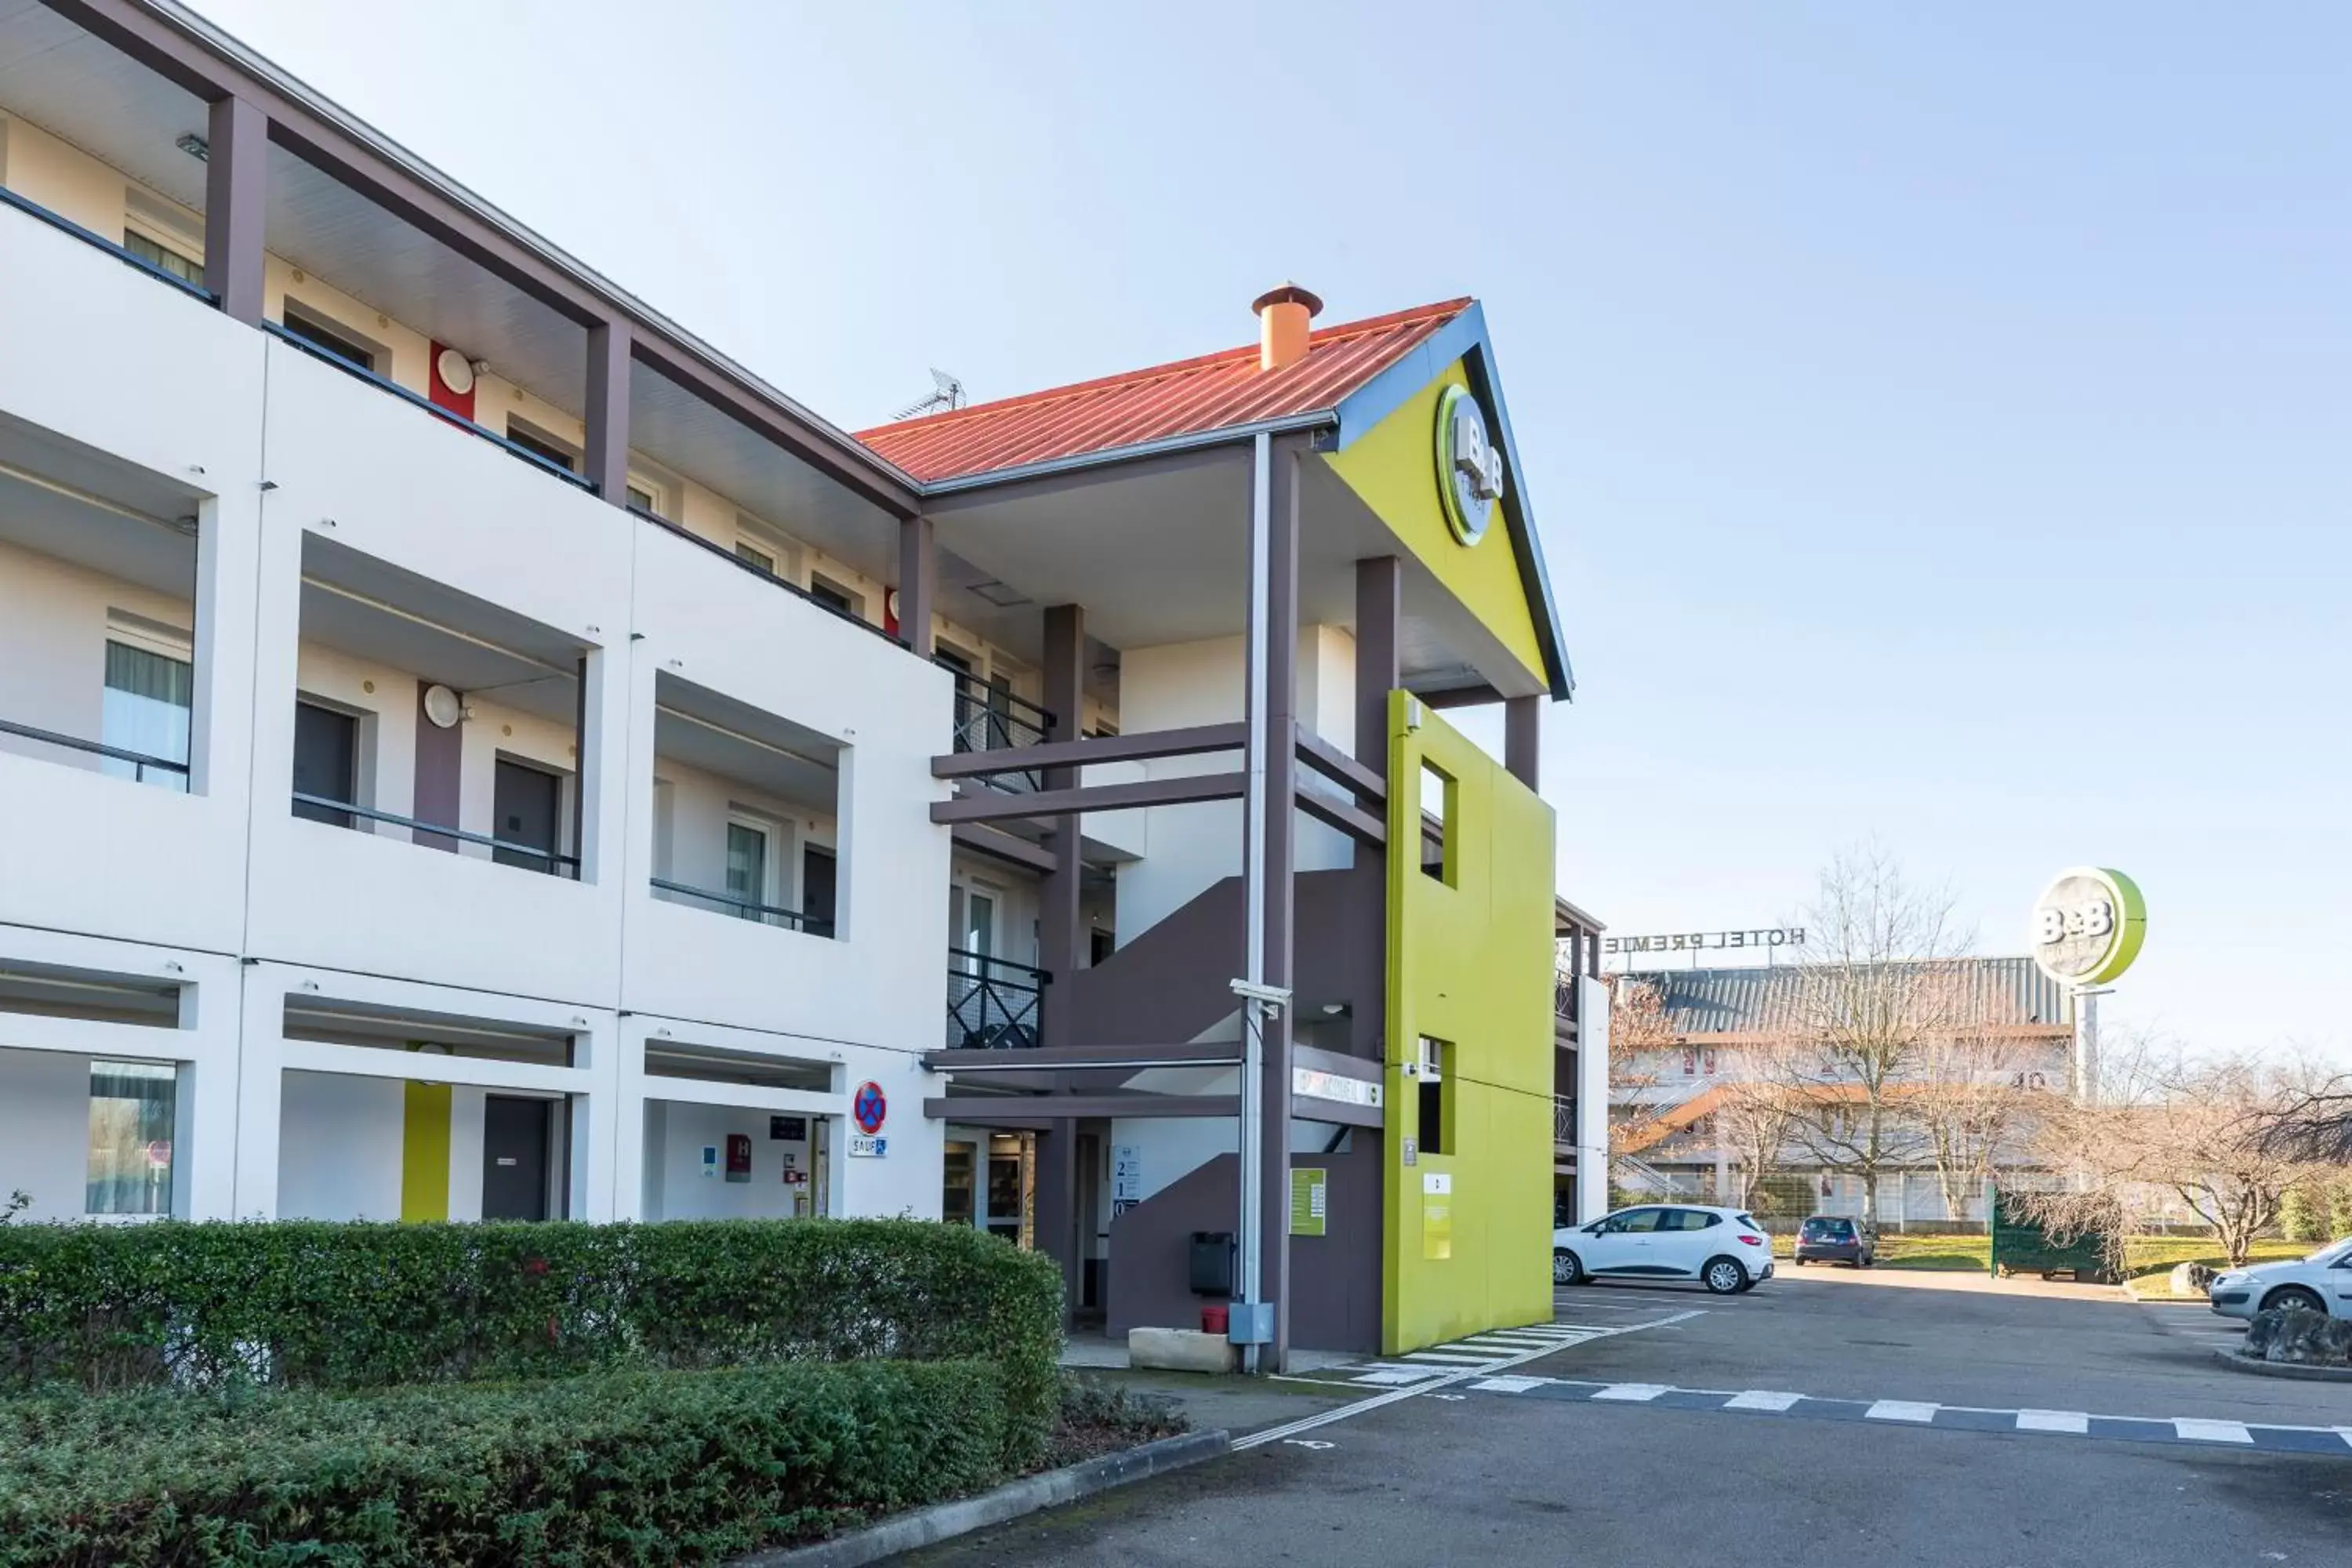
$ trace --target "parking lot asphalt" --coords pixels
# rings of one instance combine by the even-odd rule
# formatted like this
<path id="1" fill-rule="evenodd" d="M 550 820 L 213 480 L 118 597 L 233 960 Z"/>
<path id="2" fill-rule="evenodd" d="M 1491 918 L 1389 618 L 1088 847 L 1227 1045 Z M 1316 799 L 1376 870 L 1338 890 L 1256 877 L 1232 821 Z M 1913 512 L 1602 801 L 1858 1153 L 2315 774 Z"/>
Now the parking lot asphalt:
<path id="1" fill-rule="evenodd" d="M 922 1565 L 1444 1563 L 1682 1564 L 1727 1557 L 1800 1556 L 1817 1563 L 2022 1564 L 2330 1563 L 2352 1561 L 2352 1386 L 2275 1382 L 2232 1373 L 2210 1358 L 2218 1320 L 2196 1308 L 2137 1306 L 2105 1289 L 1806 1270 L 1730 1299 L 1669 1288 L 1585 1287 L 1558 1292 L 1556 1349 L 1532 1339 L 1500 1369 L 1465 1360 L 1372 1362 L 1316 1374 L 1245 1452 L 908 1558 Z M 1424 1368 L 1430 1375 L 1361 1382 L 1381 1368 Z"/>

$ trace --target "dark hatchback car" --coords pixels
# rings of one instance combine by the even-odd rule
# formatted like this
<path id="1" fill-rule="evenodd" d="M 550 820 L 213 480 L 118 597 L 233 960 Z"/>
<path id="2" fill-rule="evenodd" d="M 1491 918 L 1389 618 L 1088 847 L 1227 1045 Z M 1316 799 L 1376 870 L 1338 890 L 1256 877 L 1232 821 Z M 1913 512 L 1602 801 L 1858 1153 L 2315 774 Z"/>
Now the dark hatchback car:
<path id="1" fill-rule="evenodd" d="M 1816 1215 L 1805 1219 L 1798 1234 L 1793 1258 L 1798 1267 L 1812 1261 L 1843 1262 L 1860 1268 L 1874 1263 L 1876 1237 L 1874 1228 L 1868 1220 L 1842 1216 Z"/>

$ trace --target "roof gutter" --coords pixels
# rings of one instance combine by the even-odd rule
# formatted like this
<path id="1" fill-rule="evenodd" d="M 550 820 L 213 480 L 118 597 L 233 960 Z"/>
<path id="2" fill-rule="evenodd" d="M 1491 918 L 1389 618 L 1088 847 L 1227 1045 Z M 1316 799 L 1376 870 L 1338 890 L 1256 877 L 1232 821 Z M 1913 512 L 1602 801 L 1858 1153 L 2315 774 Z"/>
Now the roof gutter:
<path id="1" fill-rule="evenodd" d="M 1271 436 L 1338 426 L 1339 415 L 1335 407 L 1202 431 L 1188 433 L 969 475 L 961 475 L 917 486 L 919 492 L 927 498 L 952 494 L 1214 446 L 1252 443 L 1260 434 Z"/>
<path id="2" fill-rule="evenodd" d="M 718 368 L 808 427 L 851 461 L 874 470 L 912 492 L 924 488 L 910 475 L 643 301 L 304 84 L 176 0 L 142 0 L 157 16 L 356 142 L 558 269 L 572 273 L 585 288 L 607 297 L 624 312 Z"/>

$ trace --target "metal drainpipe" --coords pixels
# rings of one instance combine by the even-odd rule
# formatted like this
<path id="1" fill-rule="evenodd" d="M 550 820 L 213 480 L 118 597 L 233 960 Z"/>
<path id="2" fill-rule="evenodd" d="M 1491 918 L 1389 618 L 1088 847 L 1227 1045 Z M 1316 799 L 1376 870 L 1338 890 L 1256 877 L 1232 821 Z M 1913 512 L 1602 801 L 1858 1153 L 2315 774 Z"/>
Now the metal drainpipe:
<path id="1" fill-rule="evenodd" d="M 1263 431 L 1254 437 L 1245 703 L 1247 716 L 1244 861 L 1245 945 L 1244 978 L 1252 986 L 1264 984 L 1267 695 L 1272 437 Z M 1243 1004 L 1244 1058 L 1239 1087 L 1239 1144 L 1238 1297 L 1244 1304 L 1258 1301 L 1262 1278 L 1261 1190 L 1263 1183 L 1261 1138 L 1265 1002 L 1245 996 Z M 1251 1343 L 1244 1348 L 1244 1370 L 1255 1373 L 1259 1366 L 1259 1347 Z"/>

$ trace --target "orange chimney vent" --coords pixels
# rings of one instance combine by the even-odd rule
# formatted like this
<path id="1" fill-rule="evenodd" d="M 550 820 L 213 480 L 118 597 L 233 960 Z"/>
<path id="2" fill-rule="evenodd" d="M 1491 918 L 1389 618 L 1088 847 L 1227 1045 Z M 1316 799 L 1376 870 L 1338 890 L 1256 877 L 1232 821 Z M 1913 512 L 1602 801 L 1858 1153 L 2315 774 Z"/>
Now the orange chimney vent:
<path id="1" fill-rule="evenodd" d="M 1260 372 L 1276 371 L 1305 358 L 1309 348 L 1310 321 L 1322 310 L 1322 301 L 1314 293 L 1287 281 L 1254 300 L 1253 309 L 1261 321 Z"/>

